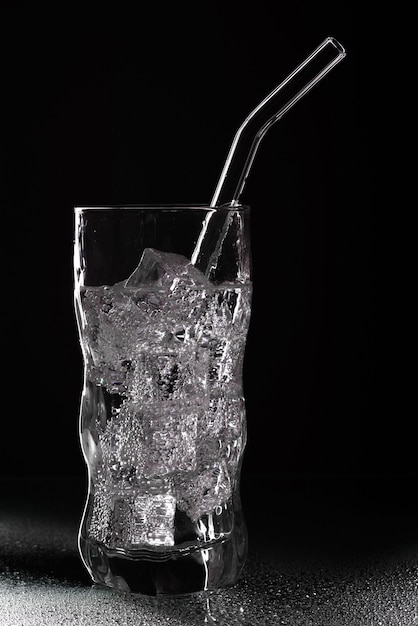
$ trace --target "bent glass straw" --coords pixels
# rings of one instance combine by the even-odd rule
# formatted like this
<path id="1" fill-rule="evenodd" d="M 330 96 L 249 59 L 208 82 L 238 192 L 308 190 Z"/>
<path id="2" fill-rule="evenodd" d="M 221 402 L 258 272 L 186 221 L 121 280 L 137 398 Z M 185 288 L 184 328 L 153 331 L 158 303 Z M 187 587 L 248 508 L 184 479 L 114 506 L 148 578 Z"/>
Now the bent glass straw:
<path id="1" fill-rule="evenodd" d="M 334 38 L 328 37 L 284 80 L 251 112 L 243 122 L 236 133 L 223 168 L 210 205 L 214 210 L 207 215 L 190 261 L 208 276 L 216 264 L 231 218 L 231 212 L 216 210 L 222 207 L 232 208 L 238 206 L 240 198 L 260 143 L 266 132 L 336 65 L 346 56 L 345 48 Z"/>

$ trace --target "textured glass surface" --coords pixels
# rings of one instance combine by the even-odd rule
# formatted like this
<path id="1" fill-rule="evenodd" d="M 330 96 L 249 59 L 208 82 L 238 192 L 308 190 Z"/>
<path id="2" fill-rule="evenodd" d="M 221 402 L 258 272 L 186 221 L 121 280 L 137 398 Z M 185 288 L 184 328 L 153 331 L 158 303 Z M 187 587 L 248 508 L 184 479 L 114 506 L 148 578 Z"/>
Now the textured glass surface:
<path id="1" fill-rule="evenodd" d="M 235 582 L 245 561 L 247 539 L 239 496 L 239 476 L 246 435 L 242 373 L 246 337 L 250 321 L 251 292 L 247 210 L 230 211 L 228 232 L 223 238 L 215 279 L 209 280 L 189 259 L 208 208 L 151 208 L 76 209 L 75 274 L 75 303 L 85 370 L 80 417 L 81 443 L 89 473 L 89 493 L 80 533 L 80 551 L 94 581 L 122 589 L 150 593 L 180 593 L 208 589 Z M 132 247 L 130 271 L 125 270 L 126 252 L 135 236 L 138 244 Z M 167 251 L 152 246 L 164 242 Z M 110 281 L 106 281 L 106 264 Z"/>

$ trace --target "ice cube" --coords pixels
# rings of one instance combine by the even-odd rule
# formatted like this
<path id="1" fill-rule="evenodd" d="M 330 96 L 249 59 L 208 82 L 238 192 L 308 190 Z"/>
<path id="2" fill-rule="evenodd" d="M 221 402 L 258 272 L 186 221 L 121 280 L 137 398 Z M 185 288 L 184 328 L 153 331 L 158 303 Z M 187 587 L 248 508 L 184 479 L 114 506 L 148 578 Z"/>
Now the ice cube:
<path id="1" fill-rule="evenodd" d="M 209 407 L 200 414 L 197 430 L 197 465 L 199 469 L 208 468 L 218 462 L 225 461 L 231 480 L 235 476 L 246 440 L 245 419 L 245 407 L 243 398 L 214 397 L 210 399 Z"/>
<path id="2" fill-rule="evenodd" d="M 201 272 L 192 264 L 190 260 L 180 254 L 163 252 L 152 248 L 145 248 L 139 263 L 137 267 L 125 282 L 125 287 L 138 287 L 148 285 L 153 285 L 173 290 L 179 283 L 183 286 L 189 287 L 207 285 L 207 280 L 202 272 Z"/>
<path id="3" fill-rule="evenodd" d="M 210 467 L 199 473 L 194 473 L 186 478 L 181 476 L 176 485 L 177 503 L 178 508 L 186 513 L 192 521 L 196 521 L 201 517 L 214 511 L 216 507 L 221 506 L 228 501 L 232 494 L 231 480 L 225 463 L 215 463 Z"/>
<path id="4" fill-rule="evenodd" d="M 135 498 L 134 507 L 134 520 L 131 539 L 131 543 L 135 545 L 145 544 L 155 546 L 170 546 L 174 545 L 174 520 L 176 505 L 175 498 L 169 493 L 155 495 L 147 494 L 140 494 Z"/>
<path id="5" fill-rule="evenodd" d="M 130 361 L 134 358 L 137 351 L 136 347 L 147 340 L 147 333 L 150 316 L 148 311 L 143 311 L 129 295 L 112 288 L 86 292 L 84 303 L 86 322 L 85 332 L 86 336 L 85 346 L 90 358 L 88 360 L 88 371 L 89 377 L 92 381 L 105 386 L 110 391 L 119 392 L 124 384 Z"/>
<path id="6" fill-rule="evenodd" d="M 189 407 L 182 403 L 174 403 L 170 404 L 158 403 L 145 418 L 144 430 L 145 434 L 145 444 L 146 456 L 144 466 L 144 474 L 147 478 L 192 470 L 196 468 L 196 444 L 198 413 L 194 407 Z"/>
<path id="7" fill-rule="evenodd" d="M 107 422 L 104 432 L 100 434 L 100 444 L 103 466 L 106 473 L 106 479 L 110 485 L 121 487 L 134 483 L 137 477 L 142 471 L 146 451 L 143 427 L 143 415 L 134 404 L 124 400 L 119 411 Z"/>
<path id="8" fill-rule="evenodd" d="M 112 520 L 112 536 L 110 544 L 110 547 L 124 547 L 129 540 L 132 532 L 133 495 L 124 495 L 123 497 L 119 495 L 114 500 Z"/>

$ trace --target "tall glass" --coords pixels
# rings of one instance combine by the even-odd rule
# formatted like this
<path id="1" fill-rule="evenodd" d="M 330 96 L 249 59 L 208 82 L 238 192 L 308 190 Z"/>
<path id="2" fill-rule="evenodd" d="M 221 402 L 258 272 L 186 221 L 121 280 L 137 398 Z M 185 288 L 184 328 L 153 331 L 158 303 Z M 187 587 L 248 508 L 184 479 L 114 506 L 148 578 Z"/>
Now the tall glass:
<path id="1" fill-rule="evenodd" d="M 75 308 L 84 365 L 84 376 L 80 412 L 80 438 L 88 473 L 88 493 L 79 532 L 79 551 L 93 582 L 126 591 L 150 594 L 183 594 L 234 584 L 240 576 L 247 555 L 247 533 L 241 505 L 239 487 L 242 458 L 246 440 L 246 424 L 242 377 L 245 346 L 251 311 L 251 263 L 248 206 L 220 209 L 198 206 L 120 206 L 76 208 L 74 254 Z M 207 276 L 191 260 L 204 222 L 213 211 L 224 211 L 228 230 L 215 236 L 221 245 L 216 265 Z"/>

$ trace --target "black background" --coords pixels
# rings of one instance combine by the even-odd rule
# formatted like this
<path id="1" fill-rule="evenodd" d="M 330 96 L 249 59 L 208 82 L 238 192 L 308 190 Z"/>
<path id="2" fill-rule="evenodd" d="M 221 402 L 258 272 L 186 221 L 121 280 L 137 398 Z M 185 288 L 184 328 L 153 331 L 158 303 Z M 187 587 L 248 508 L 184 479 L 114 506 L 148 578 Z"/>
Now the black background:
<path id="1" fill-rule="evenodd" d="M 143 4 L 127 9 L 101 4 L 96 11 L 63 4 L 3 9 L 1 24 L 1 84 L 3 111 L 0 119 L 2 248 L 2 393 L 1 476 L 84 476 L 85 469 L 78 441 L 78 410 L 82 379 L 82 364 L 73 310 L 72 276 L 73 206 L 90 204 L 199 203 L 209 202 L 234 134 L 244 117 L 326 37 L 335 36 L 346 48 L 348 57 L 271 129 L 263 141 L 242 199 L 252 207 L 252 243 L 254 278 L 253 316 L 247 344 L 244 380 L 248 411 L 248 442 L 243 470 L 244 474 L 411 472 L 415 467 L 412 415 L 404 403 L 409 382 L 394 383 L 403 376 L 403 362 L 391 357 L 396 325 L 387 310 L 393 307 L 392 280 L 383 269 L 394 248 L 381 245 L 382 187 L 376 164 L 380 95 L 374 80 L 376 24 L 348 3 L 276 3 L 260 0 L 254 4 L 220 2 Z M 384 294 L 377 288 L 383 278 L 387 286 Z"/>

